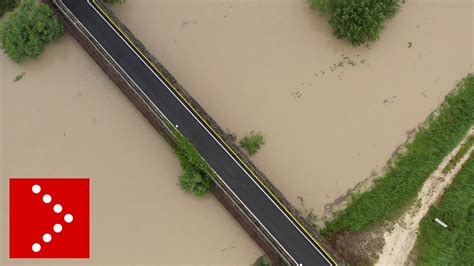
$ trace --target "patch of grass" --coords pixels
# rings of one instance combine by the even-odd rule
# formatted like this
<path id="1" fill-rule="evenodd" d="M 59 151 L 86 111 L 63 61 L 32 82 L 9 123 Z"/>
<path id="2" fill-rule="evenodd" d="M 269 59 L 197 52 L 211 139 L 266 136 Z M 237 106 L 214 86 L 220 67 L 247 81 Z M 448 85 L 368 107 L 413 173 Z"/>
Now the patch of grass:
<path id="1" fill-rule="evenodd" d="M 258 258 L 257 259 L 253 264 L 253 266 L 272 266 L 272 264 L 269 259 L 266 255 L 263 255 Z"/>
<path id="2" fill-rule="evenodd" d="M 451 151 L 455 148 L 474 123 L 474 75 L 470 74 L 459 83 L 456 89 L 446 97 L 444 102 L 437 111 L 428 118 L 424 127 L 420 128 L 413 140 L 405 146 L 405 150 L 394 158 L 388 167 L 384 175 L 375 180 L 371 190 L 354 196 L 348 207 L 336 214 L 336 218 L 326 223 L 326 227 L 321 231 L 324 235 L 329 236 L 344 231 L 356 232 L 381 223 L 388 219 L 394 218 L 405 208 L 414 201 L 418 192 L 425 181 L 447 155 Z"/>
<path id="3" fill-rule="evenodd" d="M 474 154 L 470 158 L 464 165 L 444 194 L 440 202 L 433 206 L 422 220 L 420 224 L 419 233 L 415 248 L 417 256 L 415 260 L 417 265 L 472 265 L 474 261 Z M 448 225 L 448 228 L 443 228 L 432 220 L 439 218 Z"/>
<path id="4" fill-rule="evenodd" d="M 335 35 L 340 38 L 344 38 L 348 40 L 354 45 L 360 45 L 369 41 L 374 41 L 378 39 L 386 21 L 397 13 L 401 7 L 402 0 L 311 0 L 311 7 L 330 17 L 329 22 L 333 29 Z"/>
<path id="5" fill-rule="evenodd" d="M 191 142 L 181 134 L 177 133 L 177 144 L 175 151 L 180 161 L 181 166 L 184 172 L 180 177 L 179 180 L 180 187 L 185 191 L 189 192 L 197 196 L 201 197 L 205 195 L 210 191 L 213 182 L 210 175 L 211 171 L 209 166 L 205 160 L 204 160 Z"/>
<path id="6" fill-rule="evenodd" d="M 20 80 L 24 77 L 25 73 L 26 72 L 22 72 L 21 74 L 16 75 L 15 80 L 14 78 L 13 82 L 16 82 Z"/>
<path id="7" fill-rule="evenodd" d="M 264 136 L 259 132 L 255 133 L 257 132 L 252 131 L 251 133 L 240 140 L 240 145 L 251 155 L 252 155 L 256 154 L 261 147 L 265 144 Z"/>
<path id="8" fill-rule="evenodd" d="M 470 135 L 467 140 L 461 147 L 456 155 L 451 159 L 443 170 L 442 172 L 445 174 L 452 170 L 457 164 L 464 156 L 470 149 L 474 144 L 474 135 Z"/>

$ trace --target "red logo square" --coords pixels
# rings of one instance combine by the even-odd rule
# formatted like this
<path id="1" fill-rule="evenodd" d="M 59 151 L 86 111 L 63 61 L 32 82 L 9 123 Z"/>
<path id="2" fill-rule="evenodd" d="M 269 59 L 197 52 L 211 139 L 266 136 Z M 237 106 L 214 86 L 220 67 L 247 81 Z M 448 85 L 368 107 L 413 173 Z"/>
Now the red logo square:
<path id="1" fill-rule="evenodd" d="M 90 227 L 89 204 L 90 200 L 89 191 L 89 178 L 10 178 L 10 258 L 90 258 L 90 237 L 89 233 Z"/>

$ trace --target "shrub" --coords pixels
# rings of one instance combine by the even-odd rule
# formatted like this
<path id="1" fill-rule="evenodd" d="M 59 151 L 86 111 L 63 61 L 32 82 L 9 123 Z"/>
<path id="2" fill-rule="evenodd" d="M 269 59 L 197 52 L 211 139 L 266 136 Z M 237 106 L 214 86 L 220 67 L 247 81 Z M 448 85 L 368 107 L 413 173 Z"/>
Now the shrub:
<path id="1" fill-rule="evenodd" d="M 0 17 L 4 15 L 7 11 L 10 11 L 14 9 L 17 5 L 17 0 L 1 0 L 0 3 Z"/>
<path id="2" fill-rule="evenodd" d="M 212 184 L 212 180 L 210 176 L 211 171 L 206 161 L 201 156 L 190 141 L 178 133 L 177 134 L 177 145 L 175 150 L 178 156 L 182 168 L 184 172 L 180 177 L 179 180 L 180 187 L 185 191 L 192 193 L 197 196 L 204 196 L 210 191 Z"/>
<path id="3" fill-rule="evenodd" d="M 63 27 L 50 7 L 44 4 L 40 4 L 33 0 L 27 0 L 20 5 L 19 10 L 10 16 L 8 20 L 1 25 L 0 30 L 0 41 L 3 49 L 10 59 L 18 63 L 22 63 L 27 57 L 34 58 L 38 58 L 44 50 L 46 44 L 61 37 L 64 33 Z"/>
<path id="4" fill-rule="evenodd" d="M 381 223 L 386 220 L 397 216 L 401 210 L 413 202 L 424 182 L 439 165 L 449 152 L 456 147 L 474 123 L 474 75 L 470 74 L 459 84 L 457 88 L 445 98 L 444 102 L 437 111 L 437 115 L 430 115 L 424 127 L 420 128 L 412 142 L 405 145 L 405 151 L 395 157 L 383 176 L 375 180 L 372 188 L 368 191 L 355 196 L 347 208 L 338 213 L 335 219 L 326 223 L 326 228 L 321 232 L 325 235 L 331 235 L 344 231 L 356 232 L 366 229 L 370 226 Z"/>
<path id="5" fill-rule="evenodd" d="M 253 155 L 258 152 L 258 151 L 265 142 L 263 136 L 260 132 L 256 133 L 253 130 L 251 133 L 240 140 L 240 145 L 251 155 Z"/>
<path id="6" fill-rule="evenodd" d="M 260 256 L 254 263 L 253 266 L 272 266 L 272 264 L 269 259 L 266 255 L 264 255 Z"/>
<path id="7" fill-rule="evenodd" d="M 354 45 L 359 45 L 369 41 L 374 41 L 378 39 L 386 21 L 397 13 L 400 8 L 401 0 L 311 0 L 312 8 L 319 10 L 321 13 L 330 15 L 329 22 L 333 29 L 336 36 L 340 38 L 344 38 L 348 40 Z"/>

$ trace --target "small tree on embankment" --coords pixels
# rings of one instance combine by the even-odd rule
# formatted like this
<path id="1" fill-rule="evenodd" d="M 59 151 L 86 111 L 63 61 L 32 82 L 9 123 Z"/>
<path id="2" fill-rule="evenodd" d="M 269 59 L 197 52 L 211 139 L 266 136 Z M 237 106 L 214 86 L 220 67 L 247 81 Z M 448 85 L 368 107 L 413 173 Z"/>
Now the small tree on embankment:
<path id="1" fill-rule="evenodd" d="M 0 27 L 0 40 L 2 48 L 9 58 L 17 63 L 22 63 L 28 58 L 38 58 L 44 51 L 46 44 L 58 39 L 64 34 L 64 28 L 50 7 L 44 4 L 41 4 L 33 0 L 26 0 L 20 5 L 19 9 L 12 14 Z"/>
<path id="2" fill-rule="evenodd" d="M 381 31 L 383 30 L 385 22 L 396 14 L 399 10 L 403 0 L 311 0 L 311 7 L 323 14 L 329 16 L 329 22 L 336 36 L 340 38 L 344 38 L 348 40 L 355 46 L 360 45 L 369 41 L 374 41 L 378 39 Z"/>

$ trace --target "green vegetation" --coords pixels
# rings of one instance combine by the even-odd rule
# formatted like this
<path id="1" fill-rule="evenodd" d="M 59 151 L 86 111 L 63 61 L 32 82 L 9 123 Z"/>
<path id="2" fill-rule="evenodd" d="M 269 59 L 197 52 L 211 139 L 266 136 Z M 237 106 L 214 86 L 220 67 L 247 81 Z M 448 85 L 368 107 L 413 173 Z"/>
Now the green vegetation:
<path id="1" fill-rule="evenodd" d="M 272 266 L 272 264 L 269 259 L 266 255 L 264 255 L 260 256 L 254 263 L 253 266 Z"/>
<path id="2" fill-rule="evenodd" d="M 461 147 L 458 152 L 449 162 L 443 170 L 442 172 L 445 174 L 452 170 L 457 164 L 459 160 L 463 158 L 464 156 L 470 149 L 474 144 L 474 135 L 471 135 Z"/>
<path id="3" fill-rule="evenodd" d="M 240 140 L 240 145 L 251 155 L 252 155 L 256 154 L 261 147 L 265 144 L 264 137 L 260 132 L 255 133 L 257 132 L 252 131 L 251 133 Z"/>
<path id="4" fill-rule="evenodd" d="M 431 208 L 427 215 L 423 219 L 420 225 L 418 238 L 415 248 L 417 256 L 417 265 L 472 265 L 474 261 L 474 154 L 470 158 L 466 163 L 455 178 L 453 182 L 444 194 L 440 202 Z M 432 221 L 436 218 L 439 218 L 448 225 L 447 229 Z"/>
<path id="5" fill-rule="evenodd" d="M 0 17 L 2 17 L 7 11 L 11 11 L 12 10 L 16 7 L 18 3 L 17 0 L 1 0 L 0 3 Z"/>
<path id="6" fill-rule="evenodd" d="M 102 0 L 106 3 L 115 4 L 122 4 L 126 2 L 126 0 Z"/>
<path id="7" fill-rule="evenodd" d="M 21 74 L 16 75 L 15 80 L 14 78 L 13 82 L 16 82 L 20 80 L 24 77 L 25 73 L 26 72 L 22 72 Z"/>
<path id="8" fill-rule="evenodd" d="M 45 49 L 45 45 L 52 41 L 59 39 L 63 34 L 65 30 L 50 7 L 44 4 L 40 4 L 33 0 L 26 0 L 20 5 L 19 9 L 8 18 L 0 27 L 0 41 L 5 53 L 14 61 L 21 64 L 27 58 L 38 58 Z"/>
<path id="9" fill-rule="evenodd" d="M 344 38 L 348 40 L 354 45 L 360 45 L 368 41 L 374 41 L 378 39 L 386 21 L 397 13 L 401 7 L 402 0 L 311 0 L 311 7 L 330 17 L 329 22 L 333 29 L 336 36 L 340 38 Z"/>
<path id="10" fill-rule="evenodd" d="M 326 223 L 326 227 L 322 232 L 326 237 L 345 230 L 358 231 L 366 229 L 370 226 L 382 223 L 384 220 L 393 218 L 413 202 L 422 185 L 429 176 L 438 166 L 448 153 L 454 149 L 474 123 L 474 75 L 470 74 L 463 81 L 458 84 L 457 89 L 447 96 L 437 112 L 429 117 L 424 127 L 420 128 L 413 140 L 405 146 L 404 151 L 394 158 L 383 176 L 376 179 L 370 191 L 353 196 L 352 200 L 348 207 L 338 213 L 335 219 Z"/>
<path id="11" fill-rule="evenodd" d="M 210 176 L 211 171 L 206 161 L 201 156 L 190 141 L 180 134 L 176 132 L 177 140 L 177 146 L 175 150 L 180 162 L 181 166 L 184 171 L 183 175 L 180 176 L 179 181 L 180 186 L 183 190 L 194 194 L 201 197 L 205 195 L 211 190 L 212 180 Z"/>

